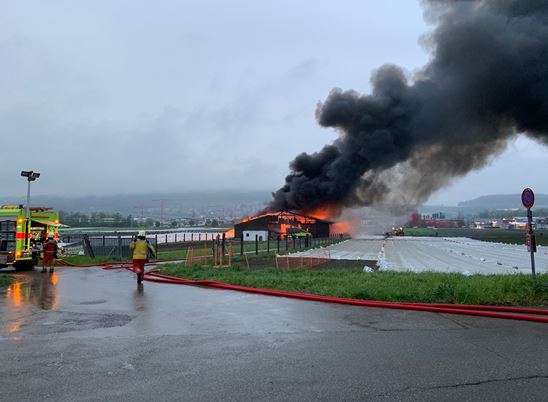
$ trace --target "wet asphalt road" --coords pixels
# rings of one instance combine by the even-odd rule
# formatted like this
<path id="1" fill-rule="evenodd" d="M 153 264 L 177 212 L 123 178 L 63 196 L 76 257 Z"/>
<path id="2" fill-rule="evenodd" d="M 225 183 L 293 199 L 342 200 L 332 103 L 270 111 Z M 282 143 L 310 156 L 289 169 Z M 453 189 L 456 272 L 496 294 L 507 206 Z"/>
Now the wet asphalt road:
<path id="1" fill-rule="evenodd" d="M 548 324 L 336 305 L 177 285 L 146 283 L 139 291 L 132 274 L 126 271 L 106 271 L 94 268 L 62 268 L 52 275 L 33 272 L 16 275 L 25 281 L 0 292 L 0 400 L 13 401 L 43 400 L 48 401 L 99 400 L 268 401 L 272 400 L 305 401 L 329 400 L 422 401 L 535 401 L 548 400 Z"/>

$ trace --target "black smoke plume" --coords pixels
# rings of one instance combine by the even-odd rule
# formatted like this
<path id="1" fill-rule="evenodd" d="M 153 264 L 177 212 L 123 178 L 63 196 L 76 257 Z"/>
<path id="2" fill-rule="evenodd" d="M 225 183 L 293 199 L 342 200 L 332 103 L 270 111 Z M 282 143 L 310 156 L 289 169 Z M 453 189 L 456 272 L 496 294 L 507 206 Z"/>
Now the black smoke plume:
<path id="1" fill-rule="evenodd" d="M 374 205 L 408 205 L 425 201 L 432 192 L 441 188 L 455 178 L 483 166 L 505 149 L 509 140 L 520 132 L 548 146 L 548 0 L 452 0 L 424 1 L 426 19 L 435 24 L 434 30 L 422 39 L 431 53 L 431 61 L 412 77 L 395 65 L 384 65 L 374 72 L 371 77 L 372 93 L 365 96 L 351 90 L 333 89 L 325 102 L 318 104 L 316 116 L 320 126 L 338 128 L 340 137 L 317 153 L 298 155 L 290 164 L 291 174 L 286 177 L 285 185 L 273 194 L 268 210 L 288 209 L 310 211 L 326 205 L 351 206 Z"/>

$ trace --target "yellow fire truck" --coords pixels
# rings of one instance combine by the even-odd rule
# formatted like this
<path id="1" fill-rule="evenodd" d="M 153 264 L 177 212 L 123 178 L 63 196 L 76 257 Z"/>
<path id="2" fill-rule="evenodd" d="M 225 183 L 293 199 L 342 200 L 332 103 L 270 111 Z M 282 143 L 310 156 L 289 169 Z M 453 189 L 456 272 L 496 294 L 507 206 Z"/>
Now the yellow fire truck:
<path id="1" fill-rule="evenodd" d="M 0 268 L 11 264 L 16 270 L 28 270 L 32 269 L 37 265 L 40 256 L 42 243 L 46 240 L 51 232 L 57 241 L 59 239 L 58 230 L 61 225 L 59 222 L 59 211 L 54 211 L 50 208 L 30 208 L 30 219 L 27 219 L 26 209 L 22 205 L 16 206 L 0 206 Z"/>

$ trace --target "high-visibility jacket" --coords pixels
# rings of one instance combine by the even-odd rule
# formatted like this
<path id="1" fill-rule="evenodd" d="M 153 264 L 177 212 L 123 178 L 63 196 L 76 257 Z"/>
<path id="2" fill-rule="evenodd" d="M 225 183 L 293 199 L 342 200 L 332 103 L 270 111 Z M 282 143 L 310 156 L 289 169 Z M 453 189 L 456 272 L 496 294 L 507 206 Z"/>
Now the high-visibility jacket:
<path id="1" fill-rule="evenodd" d="M 156 254 L 154 248 L 150 245 L 148 241 L 146 240 L 137 239 L 137 240 L 131 242 L 129 246 L 130 249 L 133 250 L 133 259 L 147 259 L 149 250 L 152 255 Z"/>
<path id="2" fill-rule="evenodd" d="M 58 246 L 56 241 L 54 240 L 47 240 L 43 245 L 43 247 L 44 255 L 50 257 L 54 257 L 58 250 Z"/>

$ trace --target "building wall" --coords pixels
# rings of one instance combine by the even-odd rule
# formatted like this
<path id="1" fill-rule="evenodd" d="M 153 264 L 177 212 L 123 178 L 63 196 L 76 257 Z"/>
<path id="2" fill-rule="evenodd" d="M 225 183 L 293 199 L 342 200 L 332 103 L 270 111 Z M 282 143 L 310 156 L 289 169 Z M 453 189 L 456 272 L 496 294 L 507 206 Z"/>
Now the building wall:
<path id="1" fill-rule="evenodd" d="M 259 241 L 266 241 L 268 237 L 268 231 L 260 230 L 244 230 L 243 233 L 244 241 L 255 241 L 256 236 L 257 236 Z"/>
<path id="2" fill-rule="evenodd" d="M 282 225 L 287 225 L 291 223 L 287 220 L 281 220 L 275 215 L 267 215 L 244 222 L 239 223 L 234 226 L 235 230 L 235 237 L 238 238 L 246 231 L 267 231 L 272 239 L 277 238 L 278 234 L 282 231 Z M 328 222 L 320 221 L 316 221 L 313 223 L 300 223 L 301 228 L 296 231 L 308 231 L 314 238 L 329 237 L 330 233 L 330 225 Z"/>
<path id="3" fill-rule="evenodd" d="M 269 225 L 269 221 L 275 218 L 269 216 L 265 216 L 259 218 L 250 220 L 246 222 L 239 223 L 234 226 L 235 230 L 235 237 L 238 238 L 242 235 L 244 231 L 256 230 L 261 231 L 268 231 Z"/>

